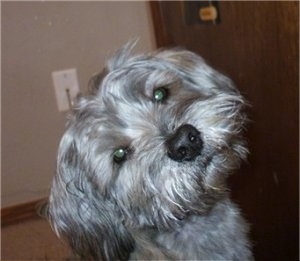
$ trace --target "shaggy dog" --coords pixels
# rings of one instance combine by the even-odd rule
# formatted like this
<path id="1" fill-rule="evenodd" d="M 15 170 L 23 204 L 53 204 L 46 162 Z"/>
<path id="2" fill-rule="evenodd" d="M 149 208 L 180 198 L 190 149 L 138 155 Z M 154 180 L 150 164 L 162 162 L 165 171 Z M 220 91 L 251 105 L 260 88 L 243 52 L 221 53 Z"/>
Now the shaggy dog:
<path id="1" fill-rule="evenodd" d="M 179 260 L 253 260 L 247 237 L 248 227 L 238 208 L 229 198 L 225 180 L 247 155 L 247 150 L 241 133 L 246 119 L 243 109 L 245 103 L 243 98 L 233 85 L 230 79 L 211 68 L 197 55 L 189 51 L 181 49 L 161 50 L 150 54 L 131 56 L 132 44 L 127 44 L 109 61 L 105 70 L 93 80 L 95 89 L 89 96 L 80 98 L 75 106 L 66 131 L 60 143 L 57 164 L 57 174 L 54 179 L 49 202 L 48 217 L 56 233 L 70 244 L 73 250 L 83 259 L 106 260 Z"/>

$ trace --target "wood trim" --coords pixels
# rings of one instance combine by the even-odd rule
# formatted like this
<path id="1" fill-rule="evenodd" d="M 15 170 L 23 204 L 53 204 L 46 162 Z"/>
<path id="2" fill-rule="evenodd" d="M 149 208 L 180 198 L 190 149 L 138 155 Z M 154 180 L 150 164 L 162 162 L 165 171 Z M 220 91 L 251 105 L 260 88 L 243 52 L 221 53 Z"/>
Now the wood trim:
<path id="1" fill-rule="evenodd" d="M 159 48 L 165 46 L 166 46 L 169 44 L 168 37 L 164 22 L 163 23 L 163 18 L 160 1 L 150 1 L 149 3 L 150 5 L 151 13 L 154 29 L 156 44 L 157 47 Z"/>
<path id="2" fill-rule="evenodd" d="M 1 225 L 2 227 L 20 221 L 30 218 L 38 217 L 39 215 L 38 213 L 40 208 L 47 202 L 47 199 L 40 199 L 34 201 L 8 207 L 1 209 Z"/>

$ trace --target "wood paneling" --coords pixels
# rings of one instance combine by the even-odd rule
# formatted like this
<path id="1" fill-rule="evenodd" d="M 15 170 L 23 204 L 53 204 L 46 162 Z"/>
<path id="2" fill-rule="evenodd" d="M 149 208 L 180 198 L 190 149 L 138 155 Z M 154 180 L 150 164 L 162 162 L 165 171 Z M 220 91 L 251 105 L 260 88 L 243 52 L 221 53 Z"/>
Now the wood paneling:
<path id="1" fill-rule="evenodd" d="M 154 3 L 160 7 L 162 24 L 155 26 L 163 31 L 163 37 L 160 37 L 160 30 L 156 30 L 157 35 L 160 39 L 158 46 L 170 46 L 177 45 L 185 47 L 200 54 L 212 65 L 233 79 L 235 83 L 251 104 L 249 111 L 250 122 L 248 126 L 247 137 L 251 153 L 247 162 L 243 166 L 238 175 L 233 176 L 230 181 L 234 199 L 239 203 L 252 227 L 252 237 L 254 245 L 255 256 L 257 260 L 298 260 L 299 232 L 299 200 L 298 196 L 299 180 L 299 52 L 299 2 L 273 1 L 266 2 L 258 1 L 233 2 L 219 1 L 221 23 L 217 25 L 207 25 L 203 24 L 185 25 L 183 14 L 183 2 L 166 2 Z"/>

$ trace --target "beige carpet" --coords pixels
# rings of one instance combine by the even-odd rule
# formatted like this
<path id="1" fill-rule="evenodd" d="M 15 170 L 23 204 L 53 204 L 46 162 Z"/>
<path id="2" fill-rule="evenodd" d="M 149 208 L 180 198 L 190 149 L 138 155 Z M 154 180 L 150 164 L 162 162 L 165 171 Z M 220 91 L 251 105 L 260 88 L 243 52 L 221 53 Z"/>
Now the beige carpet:
<path id="1" fill-rule="evenodd" d="M 1 260 L 70 260 L 71 253 L 67 246 L 58 239 L 45 219 L 35 218 L 15 224 L 5 226 L 1 230 Z"/>

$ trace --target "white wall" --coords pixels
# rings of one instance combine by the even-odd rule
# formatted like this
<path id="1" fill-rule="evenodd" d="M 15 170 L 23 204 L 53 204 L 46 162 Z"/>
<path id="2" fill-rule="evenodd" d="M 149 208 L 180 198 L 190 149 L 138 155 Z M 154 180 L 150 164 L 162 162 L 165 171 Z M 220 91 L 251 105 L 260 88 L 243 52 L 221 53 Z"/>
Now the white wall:
<path id="1" fill-rule="evenodd" d="M 154 49 L 154 37 L 149 6 L 148 2 L 43 2 L 2 2 L 2 129 L 2 207 L 13 205 L 41 198 L 48 195 L 52 178 L 55 172 L 56 157 L 57 147 L 65 125 L 65 113 L 58 112 L 56 104 L 51 75 L 52 71 L 76 67 L 81 88 L 84 90 L 90 76 L 95 72 L 100 71 L 109 55 L 133 37 L 141 37 L 136 51 L 146 51 Z"/>

